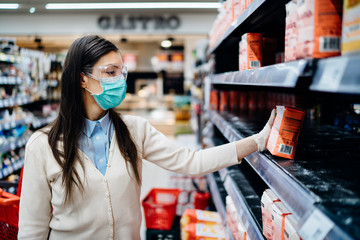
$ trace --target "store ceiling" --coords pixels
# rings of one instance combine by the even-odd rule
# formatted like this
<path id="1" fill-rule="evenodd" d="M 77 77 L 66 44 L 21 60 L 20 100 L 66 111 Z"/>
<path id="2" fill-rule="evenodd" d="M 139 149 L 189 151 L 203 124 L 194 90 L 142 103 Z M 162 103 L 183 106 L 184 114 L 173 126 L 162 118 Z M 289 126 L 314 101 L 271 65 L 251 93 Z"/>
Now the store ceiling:
<path id="1" fill-rule="evenodd" d="M 88 3 L 111 2 L 116 2 L 114 1 L 74 0 L 76 1 L 64 0 L 0 0 L 0 3 L 19 3 L 20 5 L 19 9 L 13 10 L 0 10 L 0 13 L 24 15 L 32 15 L 29 11 L 33 6 L 36 10 L 33 14 L 67 14 L 71 13 L 78 14 L 90 14 L 88 13 L 101 14 L 105 13 L 112 14 L 154 14 L 158 13 L 167 14 L 178 13 L 176 14 L 187 13 L 212 13 L 216 14 L 217 10 L 215 9 L 150 9 L 142 9 L 135 9 L 119 10 L 121 9 L 111 10 L 48 10 L 44 8 L 47 3 Z M 48 52 L 58 52 L 65 51 L 75 39 L 82 35 L 43 35 L 39 36 L 29 35 L 17 35 L 15 36 L 6 36 L 16 38 L 16 44 L 21 47 L 33 49 L 39 49 Z M 129 34 L 125 35 L 127 42 L 125 43 L 120 40 L 125 37 L 118 34 L 110 34 L 108 35 L 102 35 L 116 44 L 147 43 L 159 43 L 169 37 L 169 34 L 165 35 L 158 34 L 154 35 Z M 197 39 L 207 37 L 204 35 L 179 35 L 175 36 L 170 36 L 175 38 L 173 45 L 183 45 L 185 40 L 191 38 Z M 193 1 L 165 0 L 157 0 L 149 1 L 139 0 L 138 2 L 195 2 Z M 220 2 L 217 0 L 196 0 L 196 2 Z M 115 1 L 118 2 L 135 2 L 130 0 L 124 1 Z M 35 39 L 41 39 L 40 43 Z"/>

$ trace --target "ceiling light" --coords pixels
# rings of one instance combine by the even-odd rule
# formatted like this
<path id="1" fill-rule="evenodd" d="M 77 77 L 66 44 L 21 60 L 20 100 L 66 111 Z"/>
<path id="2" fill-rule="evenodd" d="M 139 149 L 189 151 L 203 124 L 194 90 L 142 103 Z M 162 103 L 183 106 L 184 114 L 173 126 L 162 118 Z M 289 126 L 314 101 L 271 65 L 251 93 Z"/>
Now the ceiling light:
<path id="1" fill-rule="evenodd" d="M 19 8 L 19 4 L 15 3 L 17 4 L 9 3 L 0 3 L 0 9 L 17 9 Z"/>
<path id="2" fill-rule="evenodd" d="M 171 47 L 172 43 L 172 42 L 168 40 L 165 40 L 161 42 L 161 46 L 164 48 L 168 48 Z"/>
<path id="3" fill-rule="evenodd" d="M 31 14 L 35 13 L 36 9 L 35 7 L 31 7 L 29 10 L 29 11 Z"/>
<path id="4" fill-rule="evenodd" d="M 49 3 L 45 5 L 46 9 L 217 9 L 220 7 L 220 3 L 216 2 L 123 2 L 119 3 Z"/>

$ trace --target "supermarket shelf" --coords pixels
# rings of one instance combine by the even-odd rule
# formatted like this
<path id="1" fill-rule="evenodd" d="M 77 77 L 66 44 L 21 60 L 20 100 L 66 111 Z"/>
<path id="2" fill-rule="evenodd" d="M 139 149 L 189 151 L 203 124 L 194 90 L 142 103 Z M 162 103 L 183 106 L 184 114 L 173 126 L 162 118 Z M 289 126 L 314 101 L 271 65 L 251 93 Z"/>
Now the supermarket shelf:
<path id="1" fill-rule="evenodd" d="M 339 93 L 356 94 L 360 94 L 360 70 L 359 66 L 360 60 L 360 54 L 358 52 L 352 55 L 336 57 L 318 60 L 320 61 L 317 64 L 317 69 L 314 76 L 312 84 L 310 85 L 310 89 L 314 91 L 319 91 Z"/>
<path id="2" fill-rule="evenodd" d="M 211 193 L 212 198 L 215 206 L 222 219 L 223 223 L 224 223 L 228 222 L 225 220 L 227 219 L 226 214 L 226 210 L 222 199 L 213 173 L 211 173 L 207 175 L 206 176 Z"/>
<path id="3" fill-rule="evenodd" d="M 34 117 L 31 122 L 32 126 L 35 128 L 39 128 L 49 124 L 55 120 L 57 116 L 58 115 L 53 115 L 55 116 L 43 117 Z"/>
<path id="4" fill-rule="evenodd" d="M 0 84 L 5 85 L 10 85 L 21 84 L 25 79 L 20 77 L 6 76 L 0 76 Z"/>
<path id="5" fill-rule="evenodd" d="M 310 62 L 309 60 L 300 60 L 291 62 L 272 65 L 255 69 L 240 71 L 223 73 L 209 76 L 213 84 L 224 84 L 241 85 L 260 86 L 283 87 L 294 87 L 297 85 L 299 78 L 305 75 L 305 70 Z"/>
<path id="6" fill-rule="evenodd" d="M 22 137 L 17 139 L 14 141 L 7 143 L 4 144 L 0 146 L 0 153 L 3 153 L 8 152 L 15 149 L 20 148 L 25 146 L 27 142 L 30 137 L 28 136 L 24 137 Z"/>
<path id="7" fill-rule="evenodd" d="M 0 53 L 0 61 L 5 62 L 16 63 L 20 63 L 21 61 L 21 57 L 19 56 L 14 55 L 10 55 L 2 53 Z"/>
<path id="8" fill-rule="evenodd" d="M 21 119 L 14 121 L 9 121 L 1 123 L 0 124 L 0 131 L 4 130 L 8 130 L 16 127 L 17 126 L 26 124 L 30 123 L 32 119 L 28 117 L 27 118 Z"/>
<path id="9" fill-rule="evenodd" d="M 29 96 L 19 96 L 17 97 L 13 97 L 5 99 L 0 100 L 0 108 L 13 107 L 15 106 L 28 104 L 33 102 L 33 99 Z"/>
<path id="10" fill-rule="evenodd" d="M 288 208 L 292 211 L 294 215 L 300 222 L 298 229 L 303 229 L 303 232 L 311 232 L 308 228 L 316 217 L 326 220 L 332 224 L 329 229 L 325 226 L 319 225 L 316 230 L 325 234 L 328 239 L 353 239 L 334 222 L 339 220 L 333 215 L 341 213 L 336 213 L 328 211 L 333 203 L 337 201 L 342 207 L 346 207 L 344 199 L 348 198 L 353 193 L 348 191 L 344 183 L 343 189 L 337 189 L 339 186 L 336 178 L 332 179 L 337 176 L 338 172 L 332 173 L 334 176 L 326 173 L 322 161 L 317 159 L 321 157 L 312 158 L 311 153 L 304 153 L 304 160 L 309 158 L 308 163 L 301 158 L 296 161 L 280 159 L 259 152 L 255 152 L 247 157 L 245 159 L 263 180 L 280 198 Z M 210 115 L 212 121 L 223 134 L 230 142 L 238 140 L 257 132 L 244 122 L 242 126 L 237 120 L 237 127 L 230 122 L 236 119 L 233 115 L 226 113 L 221 114 L 211 110 Z M 228 191 L 233 191 L 233 194 L 240 194 L 237 188 L 232 185 L 236 184 L 226 178 L 227 183 L 224 185 Z M 360 205 L 359 199 L 351 199 L 353 204 L 346 209 L 357 207 Z M 314 164 L 313 172 L 305 168 L 301 165 L 312 164 Z M 324 181 L 318 178 L 320 169 L 324 173 L 322 175 L 328 177 Z M 358 229 L 354 229 L 349 226 L 344 226 L 356 236 Z M 350 217 L 356 224 L 359 220 L 356 215 L 352 216 L 350 211 L 349 219 Z M 240 133 L 238 129 L 245 129 L 246 133 Z M 315 210 L 318 214 L 315 216 L 311 215 Z M 328 185 L 335 188 L 330 190 Z M 342 226 L 347 223 L 341 222 Z M 317 194 L 321 194 L 321 199 Z M 355 180 L 353 184 L 357 184 Z M 239 201 L 242 197 L 238 197 Z M 320 189 L 322 187 L 327 189 Z"/>
<path id="11" fill-rule="evenodd" d="M 240 218 L 246 231 L 247 235 L 251 239 L 265 239 L 262 233 L 261 229 L 249 207 L 244 196 L 238 187 L 238 186 L 232 177 L 228 176 L 225 179 L 224 184 L 225 188 L 232 199 L 236 208 Z"/>
<path id="12" fill-rule="evenodd" d="M 232 24 L 222 37 L 218 39 L 217 43 L 212 47 L 208 51 L 208 55 L 217 51 L 227 44 L 228 41 L 231 41 L 231 38 L 235 36 L 240 37 L 244 32 L 244 25 L 250 26 L 255 26 L 260 24 L 270 17 L 275 14 L 278 9 L 286 4 L 290 0 L 254 0 L 247 8 Z"/>
<path id="13" fill-rule="evenodd" d="M 229 228 L 227 222 L 227 218 L 225 205 L 222 199 L 217 183 L 216 178 L 214 175 L 216 173 L 211 173 L 207 175 L 206 176 L 207 180 L 210 190 L 213 201 L 217 211 L 220 215 L 223 223 L 225 235 L 226 235 L 228 240 L 234 240 L 234 237 Z"/>
<path id="14" fill-rule="evenodd" d="M 0 169 L 0 179 L 4 178 L 8 176 L 14 172 L 22 168 L 24 164 L 24 159 L 20 159 L 16 161 L 17 162 L 12 163 L 12 165 L 2 169 Z"/>

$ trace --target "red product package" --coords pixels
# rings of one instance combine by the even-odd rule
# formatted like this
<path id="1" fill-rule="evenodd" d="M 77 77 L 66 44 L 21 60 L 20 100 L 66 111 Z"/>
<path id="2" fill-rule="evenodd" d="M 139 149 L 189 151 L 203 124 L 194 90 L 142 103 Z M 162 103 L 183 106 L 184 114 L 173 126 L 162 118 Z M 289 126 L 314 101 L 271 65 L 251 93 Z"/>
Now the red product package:
<path id="1" fill-rule="evenodd" d="M 238 105 L 238 101 L 239 97 L 238 95 L 238 91 L 234 90 L 232 91 L 230 91 L 230 107 L 231 111 L 238 111 L 239 106 Z"/>
<path id="2" fill-rule="evenodd" d="M 248 93 L 243 91 L 244 92 L 240 92 L 239 95 L 239 110 L 242 111 L 246 111 L 248 108 Z"/>
<path id="3" fill-rule="evenodd" d="M 220 94 L 220 111 L 228 111 L 230 107 L 229 104 L 229 91 L 221 91 Z"/>
<path id="4" fill-rule="evenodd" d="M 218 110 L 219 108 L 219 102 L 218 91 L 216 90 L 211 90 L 210 95 L 210 109 L 213 110 Z"/>
<path id="5" fill-rule="evenodd" d="M 305 115 L 305 111 L 303 110 L 282 106 L 276 106 L 276 117 L 273 125 L 271 129 L 270 136 L 267 143 L 267 148 L 273 155 L 290 159 L 294 159 L 295 152 L 299 134 Z"/>

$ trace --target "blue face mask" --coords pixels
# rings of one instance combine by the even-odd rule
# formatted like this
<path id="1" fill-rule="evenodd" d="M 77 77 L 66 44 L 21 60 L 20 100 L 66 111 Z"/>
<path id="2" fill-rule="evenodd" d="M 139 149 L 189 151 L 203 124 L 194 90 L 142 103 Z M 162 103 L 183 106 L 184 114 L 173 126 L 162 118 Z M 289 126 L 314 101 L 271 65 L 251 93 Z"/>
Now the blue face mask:
<path id="1" fill-rule="evenodd" d="M 85 89 L 90 92 L 99 106 L 104 110 L 110 109 L 116 107 L 121 104 L 121 103 L 124 99 L 126 94 L 127 86 L 125 77 L 122 75 L 114 76 L 116 77 L 98 79 L 91 75 L 92 74 L 86 74 L 88 75 L 92 78 L 93 78 L 99 81 L 103 90 L 104 91 L 100 94 L 95 94 L 86 88 Z"/>

